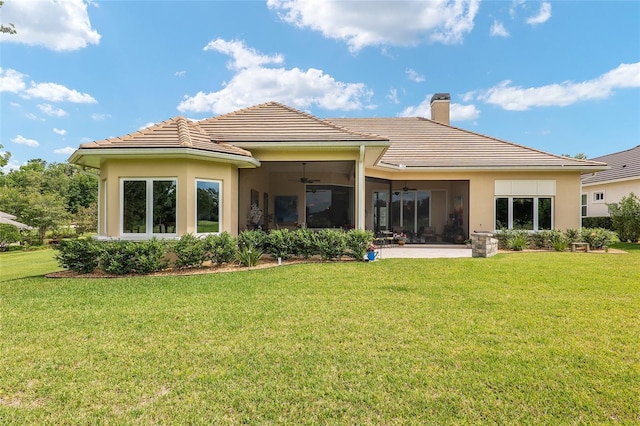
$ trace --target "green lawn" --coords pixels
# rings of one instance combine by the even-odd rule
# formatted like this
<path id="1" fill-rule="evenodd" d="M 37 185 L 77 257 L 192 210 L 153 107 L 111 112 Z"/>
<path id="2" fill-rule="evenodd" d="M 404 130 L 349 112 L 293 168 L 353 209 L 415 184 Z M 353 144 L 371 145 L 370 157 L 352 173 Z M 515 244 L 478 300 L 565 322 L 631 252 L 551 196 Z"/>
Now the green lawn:
<path id="1" fill-rule="evenodd" d="M 372 263 L 353 262 L 300 265 L 216 275 L 103 279 L 45 279 L 40 274 L 58 269 L 50 251 L 0 254 L 0 423 L 5 424 L 457 424 L 589 424 L 598 423 L 639 424 L 640 411 L 640 246 L 621 245 L 629 254 L 542 253 L 508 253 L 485 259 L 386 259 Z"/>

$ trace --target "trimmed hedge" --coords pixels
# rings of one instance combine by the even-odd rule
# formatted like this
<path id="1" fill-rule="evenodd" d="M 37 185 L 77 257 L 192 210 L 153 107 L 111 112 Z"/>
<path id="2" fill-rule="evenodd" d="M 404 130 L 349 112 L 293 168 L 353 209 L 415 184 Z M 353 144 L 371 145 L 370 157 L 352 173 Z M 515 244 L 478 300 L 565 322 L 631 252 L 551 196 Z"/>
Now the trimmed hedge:
<path id="1" fill-rule="evenodd" d="M 601 228 L 613 231 L 614 230 L 612 217 L 607 216 L 603 217 L 582 217 L 582 227 L 587 228 Z"/>
<path id="2" fill-rule="evenodd" d="M 79 273 L 91 273 L 98 267 L 107 273 L 121 275 L 134 273 L 145 274 L 162 270 L 170 265 L 168 254 L 172 253 L 176 256 L 173 266 L 177 268 L 187 268 L 202 267 L 206 261 L 217 264 L 236 262 L 249 266 L 255 265 L 265 251 L 275 258 L 287 259 L 294 257 L 308 259 L 315 254 L 326 260 L 336 260 L 346 254 L 358 260 L 363 260 L 368 246 L 373 242 L 374 235 L 370 231 L 352 230 L 347 232 L 340 230 L 324 229 L 317 232 L 307 229 L 298 229 L 292 232 L 285 229 L 268 232 L 257 230 L 245 230 L 236 238 L 225 232 L 218 234 L 211 234 L 203 238 L 190 234 L 184 234 L 177 242 L 154 239 L 138 242 L 119 240 L 110 241 L 82 240 L 63 240 L 57 248 L 56 258 L 60 266 Z"/>

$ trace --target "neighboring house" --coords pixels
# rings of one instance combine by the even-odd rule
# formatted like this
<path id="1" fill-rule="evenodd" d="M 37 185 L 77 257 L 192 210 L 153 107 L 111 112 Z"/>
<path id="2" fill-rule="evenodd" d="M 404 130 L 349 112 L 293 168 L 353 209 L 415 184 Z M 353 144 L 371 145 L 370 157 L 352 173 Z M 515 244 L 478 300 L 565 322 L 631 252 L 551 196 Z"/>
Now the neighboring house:
<path id="1" fill-rule="evenodd" d="M 619 202 L 622 197 L 627 196 L 632 192 L 640 197 L 640 145 L 630 149 L 595 158 L 592 160 L 609 164 L 609 169 L 597 172 L 586 173 L 582 175 L 581 213 L 583 217 L 596 217 L 609 216 L 608 204 Z"/>
<path id="2" fill-rule="evenodd" d="M 432 120 L 421 118 L 348 118 L 320 119 L 276 102 L 270 102 L 198 122 L 176 117 L 129 135 L 83 144 L 68 160 L 78 165 L 100 169 L 98 238 L 140 239 L 227 231 L 233 234 L 256 225 L 268 228 L 353 228 L 406 233 L 413 242 L 440 241 L 463 241 L 475 230 L 491 230 L 504 227 L 535 230 L 576 228 L 580 226 L 580 174 L 605 170 L 605 163 L 575 159 L 547 153 L 454 127 L 449 125 L 449 94 L 437 94 L 432 99 Z M 264 212 L 258 225 L 249 221 L 252 204 Z"/>
<path id="3" fill-rule="evenodd" d="M 13 225 L 20 229 L 30 229 L 31 227 L 25 224 L 19 222 L 15 220 L 16 216 L 3 212 L 0 211 L 0 223 L 3 223 Z"/>

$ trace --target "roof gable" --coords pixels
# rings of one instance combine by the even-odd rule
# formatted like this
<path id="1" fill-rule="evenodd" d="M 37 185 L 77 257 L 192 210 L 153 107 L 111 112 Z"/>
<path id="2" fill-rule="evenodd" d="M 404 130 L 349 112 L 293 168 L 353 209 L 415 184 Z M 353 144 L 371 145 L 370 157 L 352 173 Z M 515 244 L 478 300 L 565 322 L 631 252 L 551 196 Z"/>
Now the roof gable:
<path id="1" fill-rule="evenodd" d="M 386 137 L 371 134 L 364 131 L 355 131 L 320 119 L 277 102 L 265 103 L 201 121 L 198 125 L 207 132 L 213 140 L 232 143 L 253 142 L 267 143 L 272 142 L 286 142 L 347 141 L 351 142 L 380 141 L 389 141 Z"/>
<path id="2" fill-rule="evenodd" d="M 636 179 L 640 179 L 640 145 L 629 149 L 624 151 L 618 152 L 595 158 L 593 160 L 607 163 L 610 167 L 609 169 L 593 174 L 582 175 L 582 184 L 592 184 L 610 181 Z"/>
<path id="3" fill-rule="evenodd" d="M 475 169 L 481 168 L 490 169 L 521 168 L 558 168 L 589 169 L 595 167 L 601 169 L 607 165 L 592 161 L 582 160 L 556 155 L 469 131 L 420 117 L 396 117 L 392 118 L 331 118 L 327 121 L 356 130 L 365 130 L 389 137 L 391 145 L 381 159 L 379 164 L 397 167 Z"/>

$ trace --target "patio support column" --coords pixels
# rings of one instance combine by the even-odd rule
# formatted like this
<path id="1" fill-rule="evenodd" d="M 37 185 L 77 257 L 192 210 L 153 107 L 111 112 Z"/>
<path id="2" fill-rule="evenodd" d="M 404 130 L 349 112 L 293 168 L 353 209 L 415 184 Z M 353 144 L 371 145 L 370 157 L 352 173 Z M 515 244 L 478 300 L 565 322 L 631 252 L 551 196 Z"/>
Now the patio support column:
<path id="1" fill-rule="evenodd" d="M 365 172 L 364 161 L 365 147 L 361 144 L 359 156 L 356 168 L 356 221 L 355 225 L 356 229 L 364 230 L 366 221 L 365 212 Z"/>

